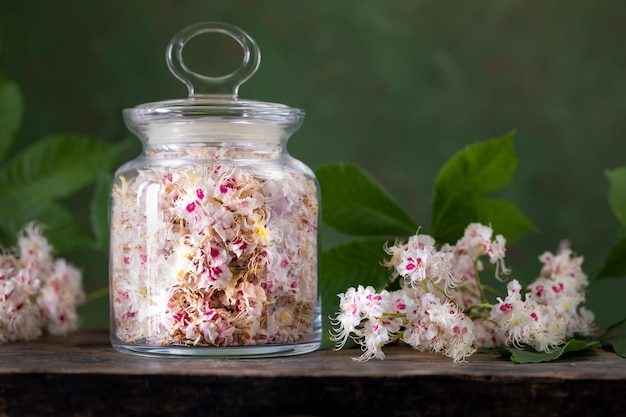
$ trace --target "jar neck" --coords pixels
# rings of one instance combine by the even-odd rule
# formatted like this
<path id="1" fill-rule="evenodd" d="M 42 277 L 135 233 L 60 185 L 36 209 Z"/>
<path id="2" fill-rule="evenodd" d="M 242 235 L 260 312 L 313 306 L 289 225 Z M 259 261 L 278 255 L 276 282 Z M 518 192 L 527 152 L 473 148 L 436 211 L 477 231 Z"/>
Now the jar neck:
<path id="1" fill-rule="evenodd" d="M 165 159 L 218 160 L 251 159 L 275 159 L 280 157 L 285 152 L 285 148 L 282 143 L 277 143 L 273 142 L 267 143 L 262 142 L 250 143 L 200 143 L 196 142 L 190 143 L 165 143 L 151 144 L 148 142 L 144 142 L 144 154 L 150 158 Z"/>

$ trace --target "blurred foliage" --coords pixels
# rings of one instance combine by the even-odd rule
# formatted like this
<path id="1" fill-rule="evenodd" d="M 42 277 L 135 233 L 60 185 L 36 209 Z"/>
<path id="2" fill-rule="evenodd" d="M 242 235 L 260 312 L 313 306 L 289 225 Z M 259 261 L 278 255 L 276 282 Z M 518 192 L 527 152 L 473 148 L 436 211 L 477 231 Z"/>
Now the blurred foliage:
<path id="1" fill-rule="evenodd" d="M 604 278 L 611 277 L 613 278 L 626 276 L 626 166 L 610 170 L 606 170 L 606 175 L 610 183 L 609 194 L 609 204 L 614 214 L 619 221 L 621 225 L 617 233 L 621 238 L 609 251 L 601 267 L 598 278 Z"/>
<path id="2" fill-rule="evenodd" d="M 108 247 L 105 236 L 99 229 L 94 238 L 79 224 L 75 215 L 60 201 L 93 183 L 113 166 L 123 146 L 72 134 L 58 134 L 44 137 L 32 143 L 8 159 L 2 158 L 9 152 L 19 128 L 23 112 L 23 101 L 18 84 L 7 80 L 0 74 L 0 156 L 0 245 L 5 248 L 15 246 L 18 232 L 33 220 L 42 223 L 46 230 L 45 234 L 57 253 L 62 253 L 79 248 L 91 248 L 105 251 Z M 104 202 L 105 211 L 108 203 Z"/>
<path id="3" fill-rule="evenodd" d="M 535 278 L 537 248 L 556 249 L 560 239 L 570 239 L 575 250 L 586 257 L 585 266 L 600 265 L 606 252 L 618 238 L 616 220 L 606 202 L 608 184 L 602 172 L 624 165 L 626 120 L 626 54 L 618 40 L 625 37 L 626 1 L 590 2 L 586 0 L 499 0 L 443 2 L 433 0 L 359 1 L 246 0 L 112 1 L 92 3 L 76 1 L 8 0 L 3 3 L 0 18 L 5 72 L 22 87 L 27 105 L 19 140 L 10 151 L 16 154 L 32 140 L 57 131 L 78 132 L 115 143 L 130 136 L 122 122 L 120 110 L 142 103 L 185 96 L 186 90 L 166 69 L 164 54 L 168 39 L 183 27 L 204 20 L 219 20 L 240 26 L 258 42 L 263 56 L 259 72 L 239 90 L 242 97 L 283 103 L 305 109 L 308 118 L 289 144 L 292 154 L 314 168 L 341 161 L 360 165 L 397 197 L 413 218 L 430 218 L 434 178 L 446 159 L 463 146 L 515 129 L 519 133 L 514 147 L 519 162 L 514 185 L 497 193 L 520 208 L 542 231 L 525 235 L 507 254 L 520 277 Z M 614 316 L 626 287 L 625 280 L 603 280 L 592 283 L 588 306 L 596 312 L 600 322 Z M 75 256 L 84 267 L 89 286 L 99 288 L 107 282 L 106 257 L 77 251 Z M 204 64 L 208 73 L 225 58 L 208 50 L 192 64 L 199 72 Z M 89 324 L 107 323 L 106 300 L 87 315 Z M 88 193 L 69 200 L 88 221 Z M 342 239 L 325 229 L 322 240 L 326 247 Z M 126 151 L 123 158 L 132 159 L 140 147 L 138 140 L 135 147 Z"/>

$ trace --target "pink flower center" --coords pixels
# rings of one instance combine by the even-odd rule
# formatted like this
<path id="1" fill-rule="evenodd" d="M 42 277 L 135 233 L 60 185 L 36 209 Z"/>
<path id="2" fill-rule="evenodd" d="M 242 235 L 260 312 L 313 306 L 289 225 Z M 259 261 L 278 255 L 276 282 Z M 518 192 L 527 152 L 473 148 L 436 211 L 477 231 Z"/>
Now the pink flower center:
<path id="1" fill-rule="evenodd" d="M 510 312 L 513 308 L 513 305 L 509 303 L 503 303 L 505 304 L 501 304 L 499 308 L 501 312 L 506 313 Z"/>
<path id="2" fill-rule="evenodd" d="M 559 293 L 563 291 L 564 287 L 563 283 L 559 283 L 558 285 L 552 286 L 552 290 L 556 293 Z"/>
<path id="3" fill-rule="evenodd" d="M 460 328 L 459 326 L 455 326 L 453 329 L 454 334 L 461 335 L 465 334 L 468 332 L 468 328 L 466 327 Z"/>

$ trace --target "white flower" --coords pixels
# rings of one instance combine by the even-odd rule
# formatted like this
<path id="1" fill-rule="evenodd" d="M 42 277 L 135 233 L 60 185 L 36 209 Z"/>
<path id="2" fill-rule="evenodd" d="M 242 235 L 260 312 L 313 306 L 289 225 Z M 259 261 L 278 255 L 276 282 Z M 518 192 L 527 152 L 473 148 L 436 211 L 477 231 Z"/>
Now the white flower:
<path id="1" fill-rule="evenodd" d="M 582 257 L 573 257 L 570 249 L 565 248 L 555 256 L 550 252 L 546 252 L 539 257 L 543 264 L 541 276 L 528 286 L 530 292 L 528 297 L 550 309 L 550 315 L 559 325 L 559 331 L 563 331 L 563 338 L 572 337 L 577 334 L 589 336 L 594 329 L 593 320 L 593 313 L 581 306 L 586 302 L 585 290 L 588 285 L 588 279 L 582 268 Z"/>
<path id="2" fill-rule="evenodd" d="M 76 310 L 77 306 L 84 302 L 85 297 L 82 288 L 82 275 L 80 271 L 68 263 L 63 259 L 55 260 L 54 268 L 46 280 L 41 290 L 41 294 L 37 301 L 37 305 L 45 315 L 47 319 L 46 326 L 47 331 L 52 334 L 63 335 L 78 329 L 79 320 Z"/>
<path id="3" fill-rule="evenodd" d="M 558 306 L 549 304 L 540 304 L 530 296 L 523 300 L 520 293 L 521 287 L 517 281 L 512 281 L 508 286 L 508 297 L 504 300 L 499 299 L 499 303 L 495 305 L 491 311 L 491 319 L 498 324 L 498 328 L 507 343 L 516 347 L 532 346 L 537 351 L 549 352 L 565 342 L 570 324 L 569 313 Z"/>
<path id="4" fill-rule="evenodd" d="M 484 348 L 493 348 L 499 346 L 504 345 L 504 341 L 502 337 L 502 333 L 498 330 L 498 326 L 494 321 L 485 319 L 475 319 L 474 321 L 475 346 L 477 349 Z"/>
<path id="5" fill-rule="evenodd" d="M 500 330 L 505 337 L 507 344 L 512 344 L 515 346 L 521 346 L 529 343 L 530 331 L 529 326 L 534 322 L 521 297 L 521 286 L 517 280 L 512 280 L 507 286 L 507 297 L 503 300 L 498 297 L 498 303 L 493 306 L 490 315 L 491 320 L 497 323 Z"/>
<path id="6" fill-rule="evenodd" d="M 569 248 L 562 249 L 556 256 L 550 252 L 544 252 L 539 258 L 543 265 L 540 275 L 545 277 L 566 276 L 570 276 L 585 285 L 587 280 L 582 271 L 583 257 L 572 257 L 572 252 Z"/>
<path id="7" fill-rule="evenodd" d="M 42 226 L 33 222 L 26 225 L 23 230 L 19 235 L 18 239 L 19 257 L 20 264 L 26 269 L 36 274 L 44 274 L 52 268 L 52 248 L 42 233 Z"/>
<path id="8" fill-rule="evenodd" d="M 355 334 L 355 339 L 364 335 L 357 328 L 364 319 L 369 316 L 371 303 L 371 299 L 369 302 L 370 306 L 368 306 L 367 297 L 371 297 L 376 293 L 372 286 L 366 288 L 360 285 L 356 288 L 350 288 L 344 293 L 337 295 L 340 299 L 339 306 L 339 312 L 331 322 L 333 326 L 330 339 L 336 343 L 336 349 L 340 349 L 344 346 L 351 334 Z"/>
<path id="9" fill-rule="evenodd" d="M 384 359 L 385 356 L 382 347 L 390 341 L 390 335 L 383 321 L 373 318 L 372 318 L 364 323 L 363 336 L 363 342 L 360 344 L 363 352 L 361 356 L 354 359 L 361 362 L 369 360 L 373 358 Z"/>
<path id="10" fill-rule="evenodd" d="M 488 255 L 491 263 L 496 265 L 496 277 L 500 279 L 500 273 L 506 275 L 510 274 L 510 269 L 506 267 L 504 261 L 506 249 L 505 248 L 506 241 L 502 235 L 497 235 L 494 241 L 492 241 L 493 228 L 478 223 L 471 223 L 466 228 L 463 237 L 455 244 L 455 250 L 459 253 L 466 253 L 475 263 L 482 255 Z"/>
<path id="11" fill-rule="evenodd" d="M 474 325 L 473 321 L 466 316 L 462 315 L 457 315 L 457 322 L 453 328 L 452 333 L 448 333 L 447 336 L 449 339 L 445 349 L 445 354 L 456 362 L 465 362 L 467 357 L 475 352 L 475 338 Z"/>
<path id="12" fill-rule="evenodd" d="M 0 256 L 0 342 L 31 340 L 39 336 L 45 331 L 52 334 L 65 334 L 78 328 L 77 306 L 84 301 L 84 294 L 82 290 L 82 275 L 80 271 L 67 263 L 64 259 L 54 260 L 51 255 L 52 248 L 42 233 L 41 226 L 30 222 L 18 236 L 18 249 Z"/>
<path id="13" fill-rule="evenodd" d="M 391 253 L 399 259 L 392 261 L 399 263 L 396 267 L 396 274 L 405 278 L 405 281 L 417 288 L 427 285 L 431 282 L 442 286 L 444 290 L 457 286 L 458 282 L 454 278 L 453 253 L 439 251 L 435 246 L 435 241 L 431 236 L 422 234 L 417 234 L 410 237 L 409 241 L 396 256 L 394 248 Z"/>
<path id="14" fill-rule="evenodd" d="M 442 301 L 430 293 L 422 295 L 417 307 L 409 317 L 407 328 L 402 338 L 403 341 L 417 349 L 443 353 L 450 357 L 456 362 L 463 361 L 475 351 L 473 344 L 475 339 L 472 321 L 455 307 L 456 306 L 447 300 Z"/>

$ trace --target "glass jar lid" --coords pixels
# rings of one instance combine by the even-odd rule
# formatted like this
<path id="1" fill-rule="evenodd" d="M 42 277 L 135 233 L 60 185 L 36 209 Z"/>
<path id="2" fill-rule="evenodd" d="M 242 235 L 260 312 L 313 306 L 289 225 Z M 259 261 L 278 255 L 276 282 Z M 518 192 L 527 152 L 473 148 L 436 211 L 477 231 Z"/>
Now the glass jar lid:
<path id="1" fill-rule="evenodd" d="M 301 125 L 305 111 L 282 104 L 242 99 L 238 97 L 239 87 L 257 71 L 261 57 L 260 51 L 255 41 L 246 33 L 238 27 L 220 22 L 202 22 L 185 28 L 179 32 L 170 40 L 166 52 L 166 62 L 172 74 L 186 85 L 188 90 L 188 98 L 162 101 L 142 104 L 130 109 L 125 109 L 123 113 L 127 124 L 131 130 L 153 142 L 202 141 L 220 138 L 235 138 L 245 141 L 276 141 L 288 136 Z M 221 76 L 209 76 L 194 71 L 185 64 L 182 53 L 185 46 L 193 37 L 208 33 L 221 33 L 231 37 L 242 47 L 243 57 L 241 65 L 229 74 Z"/>

